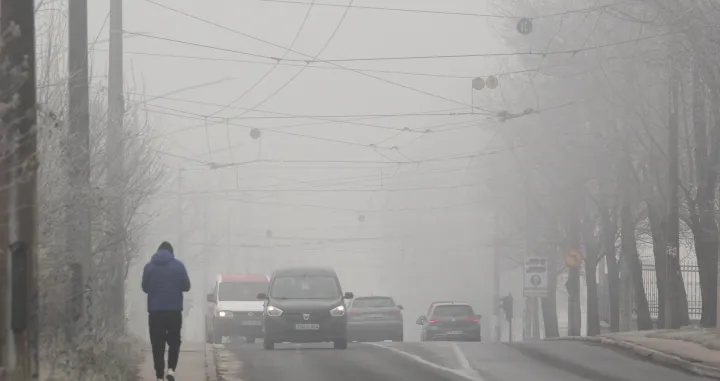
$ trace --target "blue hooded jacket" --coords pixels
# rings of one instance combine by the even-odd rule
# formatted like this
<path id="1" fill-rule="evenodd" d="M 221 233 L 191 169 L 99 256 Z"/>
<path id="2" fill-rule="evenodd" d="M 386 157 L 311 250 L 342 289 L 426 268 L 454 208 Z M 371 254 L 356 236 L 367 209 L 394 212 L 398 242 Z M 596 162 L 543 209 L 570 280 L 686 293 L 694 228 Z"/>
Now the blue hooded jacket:
<path id="1" fill-rule="evenodd" d="M 183 311 L 183 292 L 190 291 L 190 280 L 186 269 L 183 263 L 175 258 L 173 253 L 167 250 L 160 250 L 153 255 L 151 259 L 144 268 L 142 280 L 142 289 L 147 295 L 147 308 L 149 312 L 156 311 Z"/>

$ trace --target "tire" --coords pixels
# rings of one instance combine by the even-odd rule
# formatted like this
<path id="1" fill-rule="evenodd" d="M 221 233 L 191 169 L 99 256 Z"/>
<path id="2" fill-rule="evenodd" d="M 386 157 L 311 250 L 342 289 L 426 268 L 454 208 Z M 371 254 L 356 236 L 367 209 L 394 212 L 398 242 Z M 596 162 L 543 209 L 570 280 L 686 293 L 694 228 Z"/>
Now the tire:
<path id="1" fill-rule="evenodd" d="M 251 344 L 255 343 L 256 339 L 253 337 L 245 337 L 245 342 L 249 344 Z"/>
<path id="2" fill-rule="evenodd" d="M 223 336 L 215 332 L 213 332 L 212 335 L 212 342 L 215 344 L 222 344 L 222 340 Z"/>
<path id="3" fill-rule="evenodd" d="M 263 344 L 263 349 L 266 350 L 274 350 L 274 342 L 268 339 L 264 339 Z"/>
<path id="4" fill-rule="evenodd" d="M 338 340 L 334 341 L 334 349 L 344 350 L 347 349 L 347 339 L 340 339 L 342 340 Z"/>

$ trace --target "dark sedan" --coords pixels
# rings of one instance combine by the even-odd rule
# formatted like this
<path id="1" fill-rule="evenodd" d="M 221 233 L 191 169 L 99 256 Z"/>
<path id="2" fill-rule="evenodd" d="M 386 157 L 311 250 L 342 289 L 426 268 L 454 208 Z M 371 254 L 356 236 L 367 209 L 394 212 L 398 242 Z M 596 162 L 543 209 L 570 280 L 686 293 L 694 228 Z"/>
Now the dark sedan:
<path id="1" fill-rule="evenodd" d="M 433 305 L 430 310 L 428 316 L 422 316 L 418 318 L 417 324 L 422 325 L 421 337 L 421 341 L 434 341 L 438 340 L 449 341 L 481 341 L 481 329 L 479 321 L 479 315 L 475 314 L 471 306 L 465 303 L 455 302 L 449 303 L 438 303 Z"/>

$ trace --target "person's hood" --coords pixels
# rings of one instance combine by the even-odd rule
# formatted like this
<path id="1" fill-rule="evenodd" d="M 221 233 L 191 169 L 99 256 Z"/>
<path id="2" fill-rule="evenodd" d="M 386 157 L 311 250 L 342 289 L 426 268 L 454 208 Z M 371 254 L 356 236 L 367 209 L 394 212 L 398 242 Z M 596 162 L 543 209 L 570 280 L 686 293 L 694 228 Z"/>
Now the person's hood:
<path id="1" fill-rule="evenodd" d="M 162 266 L 163 265 L 165 265 L 169 263 L 174 259 L 174 255 L 170 251 L 164 250 L 160 250 L 153 255 L 151 259 L 151 263 Z"/>

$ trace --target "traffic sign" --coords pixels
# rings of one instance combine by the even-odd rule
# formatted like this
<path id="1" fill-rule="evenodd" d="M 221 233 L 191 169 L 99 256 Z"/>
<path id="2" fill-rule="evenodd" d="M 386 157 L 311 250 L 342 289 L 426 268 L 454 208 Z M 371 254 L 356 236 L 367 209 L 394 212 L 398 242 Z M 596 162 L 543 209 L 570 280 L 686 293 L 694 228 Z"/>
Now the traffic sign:
<path id="1" fill-rule="evenodd" d="M 548 297 L 548 278 L 547 259 L 543 257 L 530 257 L 525 259 L 524 274 L 524 296 L 529 297 Z"/>
<path id="2" fill-rule="evenodd" d="M 473 89 L 478 90 L 482 90 L 485 86 L 485 81 L 483 78 L 479 77 L 473 79 L 472 84 Z"/>
<path id="3" fill-rule="evenodd" d="M 577 268 L 581 267 L 582 262 L 584 258 L 582 254 L 577 250 L 573 249 L 569 250 L 568 250 L 565 256 L 565 263 L 567 267 L 572 268 Z"/>

